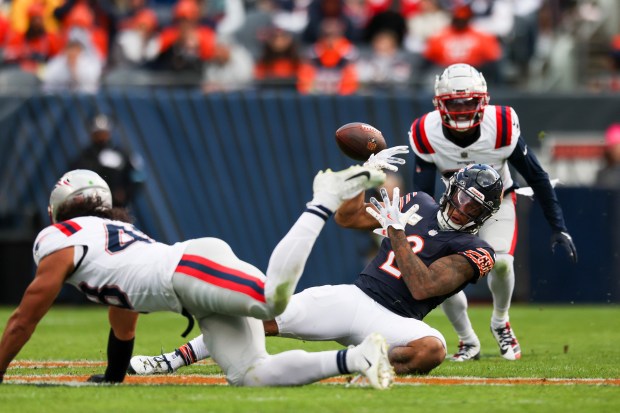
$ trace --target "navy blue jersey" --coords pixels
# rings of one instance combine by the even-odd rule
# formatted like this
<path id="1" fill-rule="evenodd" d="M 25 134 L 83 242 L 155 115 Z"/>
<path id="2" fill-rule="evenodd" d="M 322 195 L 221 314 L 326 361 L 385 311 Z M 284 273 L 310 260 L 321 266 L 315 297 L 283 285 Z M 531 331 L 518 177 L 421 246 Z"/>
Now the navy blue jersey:
<path id="1" fill-rule="evenodd" d="M 437 217 L 439 206 L 430 195 L 422 192 L 413 192 L 401 198 L 401 211 L 406 211 L 415 204 L 419 205 L 418 214 L 424 218 L 414 226 L 406 225 L 405 232 L 414 252 L 428 266 L 440 258 L 455 254 L 463 255 L 470 263 L 474 270 L 474 277 L 448 294 L 421 300 L 415 300 L 402 279 L 389 238 L 384 238 L 377 255 L 360 274 L 355 284 L 376 301 L 396 314 L 421 320 L 433 309 L 450 296 L 462 290 L 469 283 L 476 283 L 478 279 L 485 276 L 492 268 L 495 262 L 495 253 L 491 246 L 476 235 L 455 231 L 446 231 L 439 228 Z"/>

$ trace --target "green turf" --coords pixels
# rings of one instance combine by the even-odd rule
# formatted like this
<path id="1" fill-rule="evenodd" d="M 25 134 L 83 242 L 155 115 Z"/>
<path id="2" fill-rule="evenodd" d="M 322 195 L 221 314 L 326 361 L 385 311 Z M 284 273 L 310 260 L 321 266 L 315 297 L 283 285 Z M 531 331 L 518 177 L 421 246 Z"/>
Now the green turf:
<path id="1" fill-rule="evenodd" d="M 224 386 L 136 386 L 70 387 L 3 384 L 0 388 L 0 412 L 193 412 L 197 411 L 222 412 L 397 412 L 410 411 L 442 413 L 452 411 L 499 412 L 620 412 L 620 387 L 588 385 L 539 386 L 531 385 L 507 386 L 396 386 L 385 392 L 356 388 L 346 388 L 342 385 L 313 385 L 296 388 L 247 389 Z M 523 359 L 517 362 L 508 362 L 501 359 L 488 329 L 490 310 L 489 306 L 471 306 L 470 315 L 482 342 L 482 357 L 480 361 L 460 364 L 446 362 L 432 372 L 432 376 L 520 377 L 545 378 L 620 378 L 620 308 L 616 306 L 584 306 L 518 305 L 511 310 L 511 321 L 523 347 Z M 18 360 L 104 360 L 108 330 L 106 309 L 102 307 L 83 307 L 69 308 L 55 307 L 44 319 L 30 341 L 18 356 Z M 179 336 L 185 327 L 184 318 L 176 314 L 160 313 L 142 316 L 134 352 L 150 354 L 171 349 L 185 341 Z M 268 341 L 268 351 L 277 352 L 292 348 L 301 348 L 311 351 L 340 347 L 334 343 L 305 342 L 271 337 Z M 451 351 L 456 348 L 456 338 L 443 313 L 436 311 L 428 316 L 426 321 L 444 333 Z M 80 367 L 63 369 L 20 369 L 19 374 L 89 374 L 102 372 L 103 368 Z M 194 366 L 181 371 L 188 373 L 209 373 L 218 370 L 212 366 Z M 4 326 L 12 308 L 0 308 L 0 329 Z M 7 374 L 18 374 L 14 369 Z"/>

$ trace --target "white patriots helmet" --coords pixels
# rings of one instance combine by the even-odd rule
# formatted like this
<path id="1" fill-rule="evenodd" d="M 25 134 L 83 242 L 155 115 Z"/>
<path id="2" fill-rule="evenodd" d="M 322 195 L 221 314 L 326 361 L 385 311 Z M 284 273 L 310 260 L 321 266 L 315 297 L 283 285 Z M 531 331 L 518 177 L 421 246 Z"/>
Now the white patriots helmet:
<path id="1" fill-rule="evenodd" d="M 440 112 L 442 124 L 449 128 L 459 131 L 465 131 L 479 125 L 482 121 L 484 110 L 490 99 L 487 90 L 487 84 L 483 75 L 473 67 L 467 64 L 453 64 L 445 69 L 442 74 L 436 77 L 435 86 L 435 96 L 433 100 L 434 107 Z"/>
<path id="2" fill-rule="evenodd" d="M 100 197 L 104 206 L 112 208 L 112 197 L 110 189 L 108 185 L 103 178 L 93 171 L 82 169 L 78 169 L 67 172 L 59 179 L 51 193 L 49 202 L 48 211 L 52 223 L 57 223 L 56 218 L 57 212 L 60 206 L 69 201 L 91 197 Z"/>

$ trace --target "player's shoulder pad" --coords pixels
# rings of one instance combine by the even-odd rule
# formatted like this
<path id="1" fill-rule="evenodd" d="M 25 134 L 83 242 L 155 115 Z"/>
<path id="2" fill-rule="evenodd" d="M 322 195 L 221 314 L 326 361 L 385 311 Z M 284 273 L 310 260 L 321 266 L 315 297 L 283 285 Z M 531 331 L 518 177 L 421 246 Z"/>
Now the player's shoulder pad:
<path id="1" fill-rule="evenodd" d="M 414 120 L 411 126 L 408 134 L 409 136 L 409 142 L 415 154 L 419 156 L 428 155 L 435 153 L 435 151 L 430 142 L 426 130 L 426 124 L 428 117 L 432 115 L 435 112 L 430 112 Z"/>
<path id="2" fill-rule="evenodd" d="M 521 134 L 518 116 L 513 108 L 509 106 L 499 106 L 492 106 L 494 110 L 496 129 L 495 150 L 504 147 L 512 147 L 516 146 L 517 141 Z"/>
<path id="3" fill-rule="evenodd" d="M 40 232 L 35 240 L 33 247 L 33 255 L 35 262 L 37 265 L 42 258 L 54 252 L 67 246 L 71 245 L 71 241 L 70 237 L 79 232 L 82 228 L 78 222 L 70 220 L 48 226 Z"/>

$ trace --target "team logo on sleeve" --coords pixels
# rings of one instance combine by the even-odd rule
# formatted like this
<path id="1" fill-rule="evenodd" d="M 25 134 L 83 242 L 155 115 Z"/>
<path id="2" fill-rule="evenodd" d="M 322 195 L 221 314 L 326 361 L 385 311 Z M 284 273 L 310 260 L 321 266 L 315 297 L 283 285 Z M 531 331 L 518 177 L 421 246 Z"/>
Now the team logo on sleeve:
<path id="1" fill-rule="evenodd" d="M 480 273 L 480 277 L 484 277 L 491 271 L 493 267 L 495 262 L 494 258 L 486 249 L 482 248 L 477 248 L 474 250 L 470 250 L 464 251 L 459 253 L 469 258 L 478 268 Z"/>

